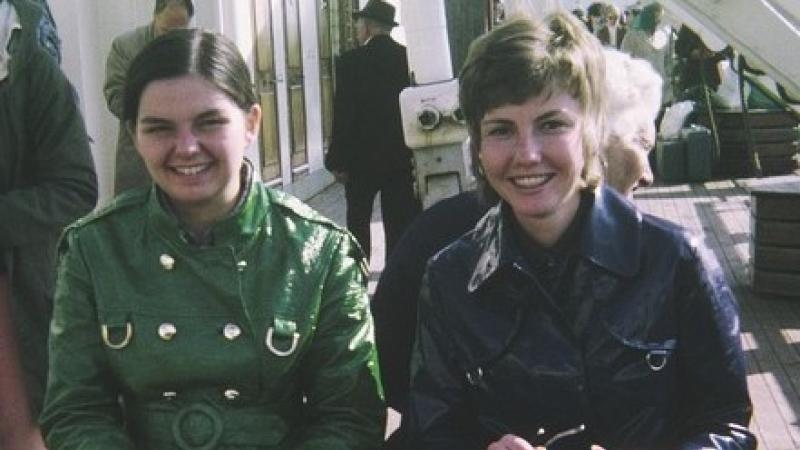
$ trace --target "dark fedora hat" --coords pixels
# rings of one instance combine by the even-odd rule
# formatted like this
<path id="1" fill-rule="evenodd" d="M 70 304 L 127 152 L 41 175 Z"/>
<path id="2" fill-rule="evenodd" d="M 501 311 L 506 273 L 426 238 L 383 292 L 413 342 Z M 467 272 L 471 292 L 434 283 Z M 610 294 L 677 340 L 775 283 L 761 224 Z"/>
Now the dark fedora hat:
<path id="1" fill-rule="evenodd" d="M 382 0 L 369 0 L 368 2 L 362 10 L 353 12 L 353 17 L 362 17 L 369 18 L 382 23 L 394 26 L 400 25 L 395 20 L 395 7 L 392 5 Z"/>

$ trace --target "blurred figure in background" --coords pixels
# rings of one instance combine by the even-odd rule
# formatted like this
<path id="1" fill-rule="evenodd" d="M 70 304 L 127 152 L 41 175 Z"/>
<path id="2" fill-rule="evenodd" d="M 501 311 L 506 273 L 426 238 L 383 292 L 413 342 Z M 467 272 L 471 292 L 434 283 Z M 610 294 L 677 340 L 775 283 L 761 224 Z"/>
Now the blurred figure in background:
<path id="1" fill-rule="evenodd" d="M 629 27 L 621 43 L 621 49 L 633 57 L 647 60 L 657 72 L 664 82 L 662 86 L 662 104 L 669 104 L 673 98 L 671 82 L 671 75 L 673 67 L 673 44 L 672 31 L 670 26 L 662 23 L 664 12 L 663 8 L 659 3 L 655 2 L 644 6 L 641 12 Z"/>
<path id="2" fill-rule="evenodd" d="M 714 93 L 721 83 L 720 62 L 733 56 L 733 49 L 729 45 L 719 51 L 713 51 L 706 46 L 701 37 L 686 25 L 681 25 L 675 45 L 675 52 L 680 61 L 679 85 L 680 91 L 677 95 L 681 100 L 688 99 L 703 102 L 704 98 L 703 88 L 708 88 L 712 99 L 714 99 Z"/>
<path id="3" fill-rule="evenodd" d="M 655 121 L 658 115 L 661 105 L 662 80 L 649 63 L 645 60 L 632 58 L 623 52 L 611 49 L 605 49 L 606 64 L 607 120 L 607 141 L 601 153 L 603 160 L 605 182 L 624 196 L 632 199 L 634 190 L 653 183 L 653 172 L 648 161 L 648 155 L 655 145 L 656 137 Z"/>
<path id="4" fill-rule="evenodd" d="M 586 22 L 588 28 L 591 33 L 597 36 L 600 30 L 605 25 L 605 11 L 607 4 L 603 2 L 593 2 L 587 9 L 587 18 Z"/>
<path id="5" fill-rule="evenodd" d="M 106 61 L 106 75 L 103 87 L 103 92 L 109 111 L 120 120 L 118 134 L 115 163 L 114 190 L 115 195 L 124 190 L 135 187 L 146 186 L 150 183 L 150 178 L 142 160 L 136 151 L 129 131 L 122 120 L 123 92 L 129 64 L 145 45 L 157 37 L 173 29 L 186 28 L 194 14 L 194 6 L 192 0 L 156 0 L 152 21 L 117 37 L 113 40 L 111 49 Z"/>
<path id="6" fill-rule="evenodd" d="M 605 24 L 596 35 L 604 46 L 611 47 L 616 49 L 620 49 L 623 38 L 626 32 L 626 27 L 622 24 L 620 14 L 619 8 L 608 3 L 605 8 Z"/>

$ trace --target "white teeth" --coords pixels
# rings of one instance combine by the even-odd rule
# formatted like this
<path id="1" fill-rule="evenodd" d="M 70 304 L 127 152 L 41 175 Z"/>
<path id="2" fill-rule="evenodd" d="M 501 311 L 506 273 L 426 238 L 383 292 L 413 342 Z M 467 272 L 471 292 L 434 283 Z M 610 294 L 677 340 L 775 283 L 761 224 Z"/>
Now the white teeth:
<path id="1" fill-rule="evenodd" d="M 173 169 L 180 174 L 189 176 L 198 174 L 208 166 L 204 165 L 195 165 L 197 166 L 179 167 L 173 167 Z"/>
<path id="2" fill-rule="evenodd" d="M 538 186 L 544 183 L 549 179 L 549 175 L 538 175 L 534 176 L 516 177 L 512 179 L 513 183 L 521 187 L 529 188 Z"/>

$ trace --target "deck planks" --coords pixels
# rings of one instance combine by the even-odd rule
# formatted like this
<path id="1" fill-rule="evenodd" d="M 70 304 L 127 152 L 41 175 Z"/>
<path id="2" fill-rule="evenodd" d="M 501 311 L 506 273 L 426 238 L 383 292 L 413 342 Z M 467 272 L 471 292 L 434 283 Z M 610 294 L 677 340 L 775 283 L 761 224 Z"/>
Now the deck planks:
<path id="1" fill-rule="evenodd" d="M 716 256 L 741 307 L 742 341 L 745 351 L 749 387 L 754 406 L 754 416 L 750 428 L 759 437 L 759 450 L 792 450 L 800 448 L 800 292 L 797 299 L 755 294 L 750 288 L 749 259 L 750 233 L 750 204 L 749 187 L 767 186 L 771 183 L 800 182 L 800 176 L 790 175 L 752 180 L 727 180 L 703 183 L 648 187 L 636 191 L 635 202 L 643 211 L 678 223 L 697 234 Z"/>

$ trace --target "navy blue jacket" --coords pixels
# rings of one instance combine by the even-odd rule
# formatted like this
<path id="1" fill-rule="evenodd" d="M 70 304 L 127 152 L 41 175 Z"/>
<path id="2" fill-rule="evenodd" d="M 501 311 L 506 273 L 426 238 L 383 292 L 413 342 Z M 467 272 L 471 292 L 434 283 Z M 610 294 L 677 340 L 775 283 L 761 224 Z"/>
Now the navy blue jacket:
<path id="1" fill-rule="evenodd" d="M 598 187 L 578 234 L 570 265 L 557 289 L 544 288 L 540 273 L 522 251 L 506 205 L 502 203 L 488 212 L 473 230 L 433 257 L 427 269 L 420 299 L 418 333 L 413 356 L 408 424 L 415 449 L 485 449 L 488 443 L 509 432 L 523 437 L 533 444 L 541 444 L 557 432 L 584 424 L 585 431 L 561 443 L 563 448 L 585 448 L 590 442 L 610 449 L 728 449 L 755 448 L 755 437 L 746 429 L 752 410 L 747 389 L 736 302 L 715 259 L 679 226 L 645 214 L 610 189 Z M 563 312 L 568 304 L 578 305 L 571 315 Z"/>

